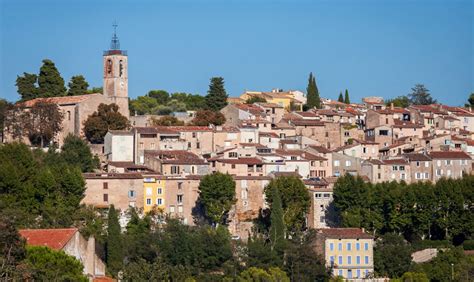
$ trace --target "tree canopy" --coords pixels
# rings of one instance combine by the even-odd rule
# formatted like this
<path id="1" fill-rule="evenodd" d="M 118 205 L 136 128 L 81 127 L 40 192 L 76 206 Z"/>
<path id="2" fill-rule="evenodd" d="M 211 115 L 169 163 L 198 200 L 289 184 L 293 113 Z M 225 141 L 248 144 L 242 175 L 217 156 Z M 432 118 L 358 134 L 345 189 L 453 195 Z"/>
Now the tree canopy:
<path id="1" fill-rule="evenodd" d="M 68 163 L 80 167 L 82 172 L 91 172 L 95 169 L 99 168 L 99 162 L 98 158 L 93 156 L 91 152 L 90 148 L 85 141 L 74 135 L 70 134 L 64 139 L 64 143 L 61 149 L 61 157 Z"/>
<path id="2" fill-rule="evenodd" d="M 410 105 L 410 101 L 408 97 L 406 96 L 399 96 L 393 99 L 389 99 L 386 101 L 386 105 L 389 106 L 393 103 L 394 106 L 396 107 L 400 107 L 405 108 L 409 106 Z"/>
<path id="3" fill-rule="evenodd" d="M 267 102 L 265 98 L 258 96 L 252 96 L 251 98 L 247 99 L 245 103 L 247 104 L 260 103 L 265 103 Z"/>
<path id="4" fill-rule="evenodd" d="M 110 130 L 123 130 L 129 128 L 130 124 L 127 118 L 120 113 L 118 105 L 114 104 L 107 105 L 105 104 L 100 104 L 97 111 L 90 115 L 84 123 L 84 132 L 86 137 L 90 142 L 95 144 L 99 143 L 103 143 L 106 133 Z"/>
<path id="5" fill-rule="evenodd" d="M 273 193 L 278 190 L 281 196 L 285 226 L 286 230 L 293 233 L 301 231 L 305 224 L 305 216 L 309 209 L 310 205 L 310 197 L 306 187 L 300 179 L 294 176 L 290 176 L 286 177 L 280 177 L 271 180 L 264 190 L 266 199 L 272 210 L 273 198 Z"/>
<path id="6" fill-rule="evenodd" d="M 115 205 L 111 205 L 108 212 L 107 229 L 106 252 L 106 256 L 107 268 L 109 272 L 114 276 L 112 277 L 117 277 L 119 271 L 122 269 L 124 252 L 122 243 L 121 228 L 119 222 L 118 213 L 114 206 Z"/>
<path id="7" fill-rule="evenodd" d="M 88 89 L 89 85 L 85 79 L 83 75 L 72 76 L 70 83 L 69 81 L 68 86 L 69 87 L 67 95 L 70 96 L 82 95 L 87 94 Z"/>
<path id="8" fill-rule="evenodd" d="M 38 77 L 38 83 L 39 87 L 38 90 L 38 94 L 42 97 L 51 97 L 66 96 L 66 88 L 64 85 L 65 83 L 54 63 L 48 59 L 44 59 Z"/>
<path id="9" fill-rule="evenodd" d="M 177 118 L 173 116 L 165 116 L 158 119 L 152 118 L 152 122 L 151 123 L 155 126 L 181 126 L 185 125 L 184 121 L 182 121 Z"/>
<path id="10" fill-rule="evenodd" d="M 226 120 L 224 115 L 220 112 L 216 112 L 209 110 L 201 110 L 197 112 L 195 116 L 191 122 L 191 124 L 198 126 L 207 126 L 211 124 L 214 125 L 220 125 L 224 124 Z"/>
<path id="11" fill-rule="evenodd" d="M 22 76 L 17 76 L 16 82 L 17 90 L 18 93 L 21 97 L 20 101 L 25 101 L 37 98 L 38 92 L 38 88 L 37 83 L 38 77 L 36 74 L 32 74 L 24 72 Z"/>
<path id="12" fill-rule="evenodd" d="M 351 102 L 350 103 L 349 93 L 347 89 L 345 90 L 345 94 L 344 103 L 346 104 L 350 104 Z"/>
<path id="13" fill-rule="evenodd" d="M 342 93 L 341 91 L 338 98 L 338 102 L 344 103 L 344 98 Z"/>
<path id="14" fill-rule="evenodd" d="M 321 108 L 321 103 L 320 96 L 318 88 L 316 84 L 315 75 L 314 77 L 312 73 L 311 72 L 308 79 L 307 94 L 307 107 L 311 109 L 312 108 Z"/>
<path id="15" fill-rule="evenodd" d="M 471 93 L 468 99 L 468 104 L 467 102 L 466 107 L 469 107 L 474 108 L 474 93 Z"/>
<path id="16" fill-rule="evenodd" d="M 228 96 L 224 87 L 224 79 L 221 77 L 212 77 L 211 79 L 207 96 L 205 97 L 206 101 L 206 105 L 207 109 L 208 109 L 215 112 L 219 111 L 227 105 L 227 100 Z"/>
<path id="17" fill-rule="evenodd" d="M 437 101 L 431 97 L 430 91 L 422 84 L 417 84 L 411 89 L 412 91 L 408 96 L 410 103 L 410 104 L 417 105 L 424 105 L 435 104 Z"/>
<path id="18" fill-rule="evenodd" d="M 206 218 L 213 224 L 225 224 L 227 215 L 232 205 L 236 202 L 235 193 L 235 182 L 231 175 L 218 172 L 217 173 L 205 175 L 201 180 L 199 186 L 199 197 L 198 202 L 203 205 Z"/>

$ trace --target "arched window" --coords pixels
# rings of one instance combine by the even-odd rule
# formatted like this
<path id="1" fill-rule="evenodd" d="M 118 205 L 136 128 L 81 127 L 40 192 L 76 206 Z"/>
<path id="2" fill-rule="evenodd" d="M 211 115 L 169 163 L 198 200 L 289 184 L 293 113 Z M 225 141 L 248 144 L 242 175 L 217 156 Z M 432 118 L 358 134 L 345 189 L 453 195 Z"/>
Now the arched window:
<path id="1" fill-rule="evenodd" d="M 124 61 L 120 60 L 119 65 L 119 76 L 122 77 L 123 73 L 123 62 Z"/>
<path id="2" fill-rule="evenodd" d="M 113 60 L 109 59 L 107 61 L 107 73 L 110 74 L 112 73 L 112 61 Z"/>
<path id="3" fill-rule="evenodd" d="M 71 112 L 69 111 L 67 111 L 67 117 L 70 122 L 71 119 Z"/>

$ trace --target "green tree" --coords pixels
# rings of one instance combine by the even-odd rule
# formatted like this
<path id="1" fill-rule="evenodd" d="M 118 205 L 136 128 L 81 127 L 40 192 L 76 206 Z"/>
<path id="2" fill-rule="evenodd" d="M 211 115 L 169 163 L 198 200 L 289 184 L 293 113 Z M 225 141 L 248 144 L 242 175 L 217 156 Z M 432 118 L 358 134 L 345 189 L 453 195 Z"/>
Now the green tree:
<path id="1" fill-rule="evenodd" d="M 184 126 L 185 123 L 177 118 L 173 116 L 165 116 L 158 119 L 152 118 L 152 122 L 151 120 L 152 125 L 157 126 Z"/>
<path id="2" fill-rule="evenodd" d="M 44 59 L 42 67 L 41 65 L 40 72 L 38 78 L 38 86 L 39 84 L 38 92 L 41 97 L 51 97 L 66 96 L 66 89 L 64 80 L 61 76 L 54 63 L 48 59 Z"/>
<path id="3" fill-rule="evenodd" d="M 54 103 L 44 102 L 37 102 L 29 110 L 24 112 L 24 122 L 23 131 L 26 132 L 32 144 L 43 148 L 53 140 L 57 133 L 59 133 L 62 128 L 62 123 L 64 116 L 60 110 L 58 105 Z"/>
<path id="4" fill-rule="evenodd" d="M 474 93 L 471 93 L 468 99 L 468 104 L 467 102 L 466 107 L 469 107 L 474 108 Z"/>
<path id="5" fill-rule="evenodd" d="M 107 230 L 106 253 L 106 260 L 108 272 L 110 272 L 113 277 L 117 277 L 118 273 L 122 268 L 123 264 L 123 245 L 121 232 L 121 228 L 119 222 L 118 213 L 113 204 L 109 207 L 108 218 L 107 223 L 108 225 Z"/>
<path id="6" fill-rule="evenodd" d="M 213 77 L 212 79 L 211 77 L 208 93 L 206 97 L 206 101 L 207 109 L 217 112 L 219 111 L 227 105 L 227 100 L 228 96 L 224 87 L 224 79 L 221 77 Z"/>
<path id="7" fill-rule="evenodd" d="M 280 177 L 271 180 L 271 181 L 264 189 L 266 199 L 272 209 L 273 194 L 277 188 L 281 196 L 284 220 L 287 231 L 293 233 L 301 231 L 304 226 L 306 213 L 308 212 L 310 205 L 310 197 L 306 187 L 299 177 L 292 176 L 287 177 Z"/>
<path id="8" fill-rule="evenodd" d="M 31 278 L 35 281 L 88 281 L 87 277 L 83 275 L 83 266 L 80 261 L 73 257 L 68 255 L 62 251 L 56 251 L 47 247 L 39 246 L 29 246 L 25 249 L 27 250 L 26 262 L 28 270 L 31 274 Z"/>
<path id="9" fill-rule="evenodd" d="M 387 233 L 378 240 L 374 252 L 374 265 L 376 273 L 383 277 L 392 277 L 390 278 L 400 277 L 409 270 L 411 262 L 411 249 L 402 236 L 395 234 Z"/>
<path id="10" fill-rule="evenodd" d="M 319 109 L 320 107 L 321 109 L 321 103 L 319 91 L 316 84 L 315 78 L 311 72 L 308 79 L 307 94 L 307 105 L 310 109 L 315 107 Z"/>
<path id="11" fill-rule="evenodd" d="M 435 104 L 437 101 L 431 97 L 431 96 L 428 89 L 422 84 L 416 84 L 411 90 L 413 91 L 408 95 L 409 101 L 410 99 L 410 104 L 419 105 L 426 105 Z"/>
<path id="12" fill-rule="evenodd" d="M 72 76 L 70 83 L 69 81 L 68 85 L 69 89 L 67 95 L 70 96 L 82 95 L 87 94 L 88 89 L 89 85 L 85 79 L 83 75 Z"/>
<path id="13" fill-rule="evenodd" d="M 0 97 L 0 142 L 3 143 L 4 131 L 6 126 L 5 123 L 6 118 L 8 110 L 11 108 L 10 102 L 9 104 L 5 99 L 1 99 Z"/>
<path id="14" fill-rule="evenodd" d="M 258 96 L 252 96 L 251 98 L 247 99 L 245 103 L 248 104 L 261 103 L 265 103 L 267 102 L 265 98 Z"/>
<path id="15" fill-rule="evenodd" d="M 260 234 L 254 234 L 254 236 L 250 237 L 247 243 L 246 264 L 249 266 L 266 269 L 270 267 L 281 266 L 283 265 L 282 256 L 277 254 L 271 247 L 271 243 L 266 241 Z"/>
<path id="16" fill-rule="evenodd" d="M 295 238 L 289 241 L 287 249 L 285 253 L 286 259 L 284 271 L 290 276 L 291 281 L 328 281 L 330 276 L 330 272 L 326 269 L 324 259 L 315 252 L 315 233 L 313 230 L 309 230 L 305 235 L 300 238 Z"/>
<path id="17" fill-rule="evenodd" d="M 96 94 L 98 93 L 103 94 L 103 87 L 92 87 L 91 89 L 87 90 L 85 94 Z"/>
<path id="18" fill-rule="evenodd" d="M 208 110 L 203 110 L 196 112 L 195 116 L 191 122 L 191 124 L 198 126 L 207 126 L 211 124 L 214 125 L 220 125 L 224 124 L 226 120 L 224 115 L 223 114 L 219 112 L 215 112 Z"/>
<path id="19" fill-rule="evenodd" d="M 338 98 L 338 102 L 344 103 L 344 98 L 342 93 L 341 91 Z"/>
<path id="20" fill-rule="evenodd" d="M 0 280 L 5 281 L 12 281 L 21 280 L 22 273 L 21 270 L 21 262 L 25 257 L 25 243 L 18 232 L 14 225 L 13 221 L 6 216 L 0 213 Z"/>
<path id="21" fill-rule="evenodd" d="M 285 226 L 283 218 L 283 213 L 282 202 L 280 194 L 278 187 L 274 187 L 275 191 L 272 191 L 272 199 L 271 214 L 270 216 L 271 220 L 270 235 L 271 249 L 277 253 L 277 254 L 282 255 L 284 250 L 285 240 Z"/>
<path id="22" fill-rule="evenodd" d="M 159 108 L 159 104 L 156 99 L 148 96 L 140 96 L 135 99 L 130 100 L 130 109 L 131 113 L 140 115 L 149 114 L 157 114 Z"/>
<path id="23" fill-rule="evenodd" d="M 267 270 L 261 268 L 251 267 L 241 272 L 237 278 L 237 282 L 291 282 L 287 275 L 284 271 L 277 267 L 272 267 Z"/>
<path id="24" fill-rule="evenodd" d="M 80 167 L 82 172 L 91 172 L 95 169 L 99 168 L 99 162 L 98 158 L 93 156 L 91 152 L 90 148 L 85 141 L 78 137 L 71 134 L 68 134 L 64 140 L 64 143 L 61 149 L 61 157 L 69 164 L 74 165 Z"/>
<path id="25" fill-rule="evenodd" d="M 153 235 L 151 231 L 152 225 L 151 219 L 149 215 L 145 215 L 142 219 L 138 214 L 136 208 L 129 208 L 128 213 L 130 219 L 126 227 L 126 231 L 124 235 L 123 243 L 127 261 L 139 261 L 140 259 L 144 259 L 149 262 L 154 261 L 157 256 L 156 249 L 149 247 L 153 245 L 151 242 L 159 238 L 151 236 Z"/>
<path id="26" fill-rule="evenodd" d="M 386 101 L 386 105 L 389 106 L 393 103 L 394 106 L 397 107 L 407 108 L 410 104 L 410 101 L 408 97 L 406 96 L 399 96 L 393 99 L 390 99 Z"/>
<path id="27" fill-rule="evenodd" d="M 346 104 L 350 104 L 351 102 L 350 103 L 349 93 L 347 89 L 345 89 L 345 94 L 344 103 Z"/>
<path id="28" fill-rule="evenodd" d="M 222 224 L 226 224 L 227 213 L 236 201 L 235 194 L 235 182 L 231 175 L 218 172 L 217 173 L 205 175 L 201 180 L 199 186 L 199 203 L 203 205 L 205 217 L 212 223 L 217 225 Z"/>
<path id="29" fill-rule="evenodd" d="M 157 101 L 158 104 L 162 105 L 166 105 L 168 102 L 170 98 L 170 96 L 168 92 L 164 90 L 152 90 L 148 92 L 147 96 L 153 98 Z"/>
<path id="30" fill-rule="evenodd" d="M 21 97 L 20 101 L 27 101 L 38 97 L 38 86 L 37 88 L 38 76 L 35 74 L 30 74 L 25 72 L 22 76 L 17 76 L 16 82 L 17 90 L 18 93 Z"/>
<path id="31" fill-rule="evenodd" d="M 115 104 L 105 105 L 107 104 L 100 104 L 97 111 L 90 115 L 84 123 L 84 132 L 86 137 L 90 142 L 94 144 L 103 143 L 104 137 L 109 130 L 123 130 L 129 128 L 130 124 L 127 118 L 119 112 L 119 107 Z"/>
<path id="32" fill-rule="evenodd" d="M 426 274 L 424 273 L 419 273 L 409 272 L 405 272 L 400 279 L 391 279 L 391 281 L 398 282 L 429 282 L 429 280 Z"/>

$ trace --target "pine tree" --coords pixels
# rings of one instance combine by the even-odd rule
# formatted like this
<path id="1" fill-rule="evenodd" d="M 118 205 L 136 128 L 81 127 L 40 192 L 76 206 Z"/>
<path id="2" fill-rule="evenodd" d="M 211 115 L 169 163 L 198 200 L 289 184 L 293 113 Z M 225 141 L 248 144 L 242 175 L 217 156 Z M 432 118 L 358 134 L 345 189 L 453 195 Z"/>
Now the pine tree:
<path id="1" fill-rule="evenodd" d="M 82 95 L 86 94 L 88 89 L 89 85 L 82 74 L 77 76 L 73 76 L 68 84 L 69 89 L 67 95 L 70 96 Z"/>
<path id="2" fill-rule="evenodd" d="M 338 98 L 338 102 L 340 102 L 344 103 L 344 99 L 341 91 Z"/>
<path id="3" fill-rule="evenodd" d="M 66 96 L 66 89 L 64 80 L 61 76 L 54 63 L 48 59 L 44 59 L 42 67 L 41 65 L 40 72 L 38 78 L 39 89 L 38 90 L 40 97 L 51 97 Z"/>
<path id="4" fill-rule="evenodd" d="M 345 96 L 344 103 L 346 104 L 350 104 L 350 100 L 348 91 L 346 88 L 345 92 Z"/>
<path id="5" fill-rule="evenodd" d="M 412 93 L 408 94 L 408 98 L 409 98 L 411 104 L 418 105 L 426 105 L 435 104 L 437 101 L 431 97 L 430 91 L 422 84 L 416 84 L 412 89 Z"/>
<path id="6" fill-rule="evenodd" d="M 270 238 L 272 250 L 277 252 L 279 254 L 283 253 L 284 246 L 285 226 L 283 216 L 283 212 L 282 201 L 278 187 L 274 187 L 273 196 L 272 194 L 271 213 L 270 218 L 271 222 L 270 233 Z"/>
<path id="7" fill-rule="evenodd" d="M 108 212 L 108 227 L 107 231 L 106 252 L 106 259 L 108 271 L 116 278 L 118 273 L 122 268 L 123 264 L 123 254 L 121 232 L 121 228 L 119 222 L 117 210 L 115 210 L 114 205 L 111 205 Z"/>
<path id="8" fill-rule="evenodd" d="M 311 74 L 310 72 L 308 80 L 307 93 L 307 108 L 310 109 L 316 107 L 317 103 L 316 98 L 316 91 L 313 84 L 314 78 L 311 71 Z"/>
<path id="9" fill-rule="evenodd" d="M 24 73 L 23 76 L 17 76 L 16 82 L 17 90 L 21 97 L 21 101 L 27 101 L 36 98 L 38 93 L 38 89 L 36 85 L 37 84 L 38 76 L 35 74 Z"/>
<path id="10" fill-rule="evenodd" d="M 206 97 L 206 104 L 207 108 L 213 111 L 219 111 L 227 105 L 227 100 L 228 96 L 224 87 L 224 79 L 221 77 L 212 77 L 210 83 L 208 93 Z"/>

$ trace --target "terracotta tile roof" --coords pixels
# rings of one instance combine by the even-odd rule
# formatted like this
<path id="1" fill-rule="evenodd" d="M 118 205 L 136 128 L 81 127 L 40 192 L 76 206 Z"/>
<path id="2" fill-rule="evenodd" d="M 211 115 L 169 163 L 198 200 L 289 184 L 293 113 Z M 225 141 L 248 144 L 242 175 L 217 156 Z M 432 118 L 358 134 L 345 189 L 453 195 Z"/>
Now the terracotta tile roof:
<path id="1" fill-rule="evenodd" d="M 282 108 L 284 107 L 275 103 L 262 103 L 258 102 L 260 103 L 254 103 L 263 107 L 270 108 Z"/>
<path id="2" fill-rule="evenodd" d="M 179 135 L 179 132 L 178 132 L 174 130 L 169 127 L 165 126 L 158 126 L 156 127 L 155 128 L 156 132 L 160 134 L 164 134 Z"/>
<path id="3" fill-rule="evenodd" d="M 353 148 L 361 145 L 362 144 L 354 143 L 352 144 L 350 144 L 342 146 L 339 147 L 334 149 L 333 152 L 339 152 L 343 151 L 347 149 Z"/>
<path id="4" fill-rule="evenodd" d="M 295 172 L 276 171 L 271 173 L 275 178 L 282 177 L 288 177 L 293 176 L 299 178 L 301 178 L 301 175 L 299 173 Z"/>
<path id="5" fill-rule="evenodd" d="M 303 155 L 304 159 L 310 160 L 313 161 L 324 161 L 328 159 L 306 152 L 304 152 Z"/>
<path id="6" fill-rule="evenodd" d="M 323 154 L 331 153 L 332 151 L 322 146 L 310 145 L 309 147 L 319 152 L 320 153 L 325 153 Z"/>
<path id="7" fill-rule="evenodd" d="M 211 159 L 211 160 L 223 163 L 234 164 L 245 164 L 252 165 L 259 164 L 263 164 L 263 163 L 260 159 L 253 157 L 245 157 L 247 158 L 229 159 L 220 158 L 216 159 Z"/>
<path id="8" fill-rule="evenodd" d="M 113 278 L 105 276 L 99 276 L 101 277 L 96 277 L 91 281 L 96 282 L 116 282 L 117 280 Z"/>
<path id="9" fill-rule="evenodd" d="M 133 128 L 137 133 L 142 134 L 157 134 L 158 132 L 157 128 L 153 127 L 135 127 Z"/>
<path id="10" fill-rule="evenodd" d="M 431 158 L 428 156 L 424 154 L 416 153 L 411 153 L 407 154 L 404 154 L 403 157 L 404 157 L 410 161 L 431 161 Z"/>
<path id="11" fill-rule="evenodd" d="M 381 160 L 377 159 L 369 159 L 367 160 L 366 160 L 362 163 L 368 163 L 376 165 L 383 165 L 383 162 Z"/>
<path id="12" fill-rule="evenodd" d="M 303 117 L 315 117 L 313 118 L 319 117 L 318 114 L 317 114 L 313 112 L 308 111 L 306 112 L 298 111 L 300 112 L 293 112 L 296 114 Z"/>
<path id="13" fill-rule="evenodd" d="M 35 246 L 45 246 L 55 250 L 59 250 L 63 249 L 65 245 L 69 242 L 76 232 L 78 231 L 77 228 L 66 228 L 62 229 L 20 229 L 19 231 L 20 235 L 26 239 L 28 245 Z"/>
<path id="14" fill-rule="evenodd" d="M 394 125 L 392 126 L 399 128 L 422 128 L 423 126 L 424 125 L 418 124 L 417 124 L 410 122 L 398 120 L 395 119 L 394 121 Z"/>
<path id="15" fill-rule="evenodd" d="M 429 153 L 429 156 L 433 159 L 471 159 L 471 158 L 467 153 L 460 151 L 433 151 Z"/>
<path id="16" fill-rule="evenodd" d="M 307 120 L 299 119 L 295 119 L 288 122 L 291 124 L 297 126 L 323 126 L 325 125 L 324 122 L 317 120 Z"/>
<path id="17" fill-rule="evenodd" d="M 329 228 L 325 229 L 317 229 L 317 233 L 322 235 L 327 238 L 334 238 L 339 239 L 337 238 L 345 239 L 343 238 L 349 239 L 354 238 L 354 239 L 358 238 L 367 239 L 373 239 L 373 236 L 364 232 L 363 229 L 357 228 Z"/>
<path id="18" fill-rule="evenodd" d="M 150 172 L 154 171 L 144 165 L 139 165 L 132 162 L 113 162 L 111 161 L 107 163 L 110 166 L 123 168 L 127 170 L 145 170 Z"/>
<path id="19" fill-rule="evenodd" d="M 169 126 L 168 128 L 172 130 L 180 132 L 193 131 L 213 131 L 213 129 L 207 126 Z"/>
<path id="20" fill-rule="evenodd" d="M 95 93 L 97 94 L 90 94 L 74 96 L 53 97 L 47 98 L 38 98 L 27 101 L 21 104 L 26 107 L 31 107 L 37 103 L 42 102 L 52 103 L 61 105 L 76 104 L 87 100 L 92 97 L 99 95 L 103 95 L 99 93 Z"/>
<path id="21" fill-rule="evenodd" d="M 290 150 L 276 149 L 275 152 L 277 154 L 285 156 L 300 156 L 304 153 L 303 152 L 302 150 Z"/>
<path id="22" fill-rule="evenodd" d="M 262 137 L 268 137 L 275 138 L 279 138 L 279 137 L 276 133 L 272 132 L 259 132 L 259 136 Z"/>
<path id="23" fill-rule="evenodd" d="M 240 110 L 248 112 L 252 114 L 252 115 L 259 116 L 264 114 L 264 109 L 256 105 L 250 104 L 233 104 L 233 106 L 234 106 Z"/>
<path id="24" fill-rule="evenodd" d="M 403 159 L 390 159 L 386 160 L 383 160 L 383 163 L 386 165 L 403 165 L 408 164 L 407 160 Z"/>
<path id="25" fill-rule="evenodd" d="M 279 122 L 281 123 L 276 124 L 274 128 L 272 129 L 294 129 L 294 126 L 284 122 Z"/>
<path id="26" fill-rule="evenodd" d="M 163 164 L 205 164 L 205 161 L 195 154 L 191 152 L 183 150 L 145 150 L 145 156 L 152 156 L 160 159 Z"/>
<path id="27" fill-rule="evenodd" d="M 259 143 L 240 143 L 238 144 L 242 147 L 250 147 L 263 148 L 267 148 L 267 147 Z"/>
<path id="28" fill-rule="evenodd" d="M 82 174 L 85 179 L 141 179 L 142 177 L 143 176 L 139 173 L 84 173 Z"/>

